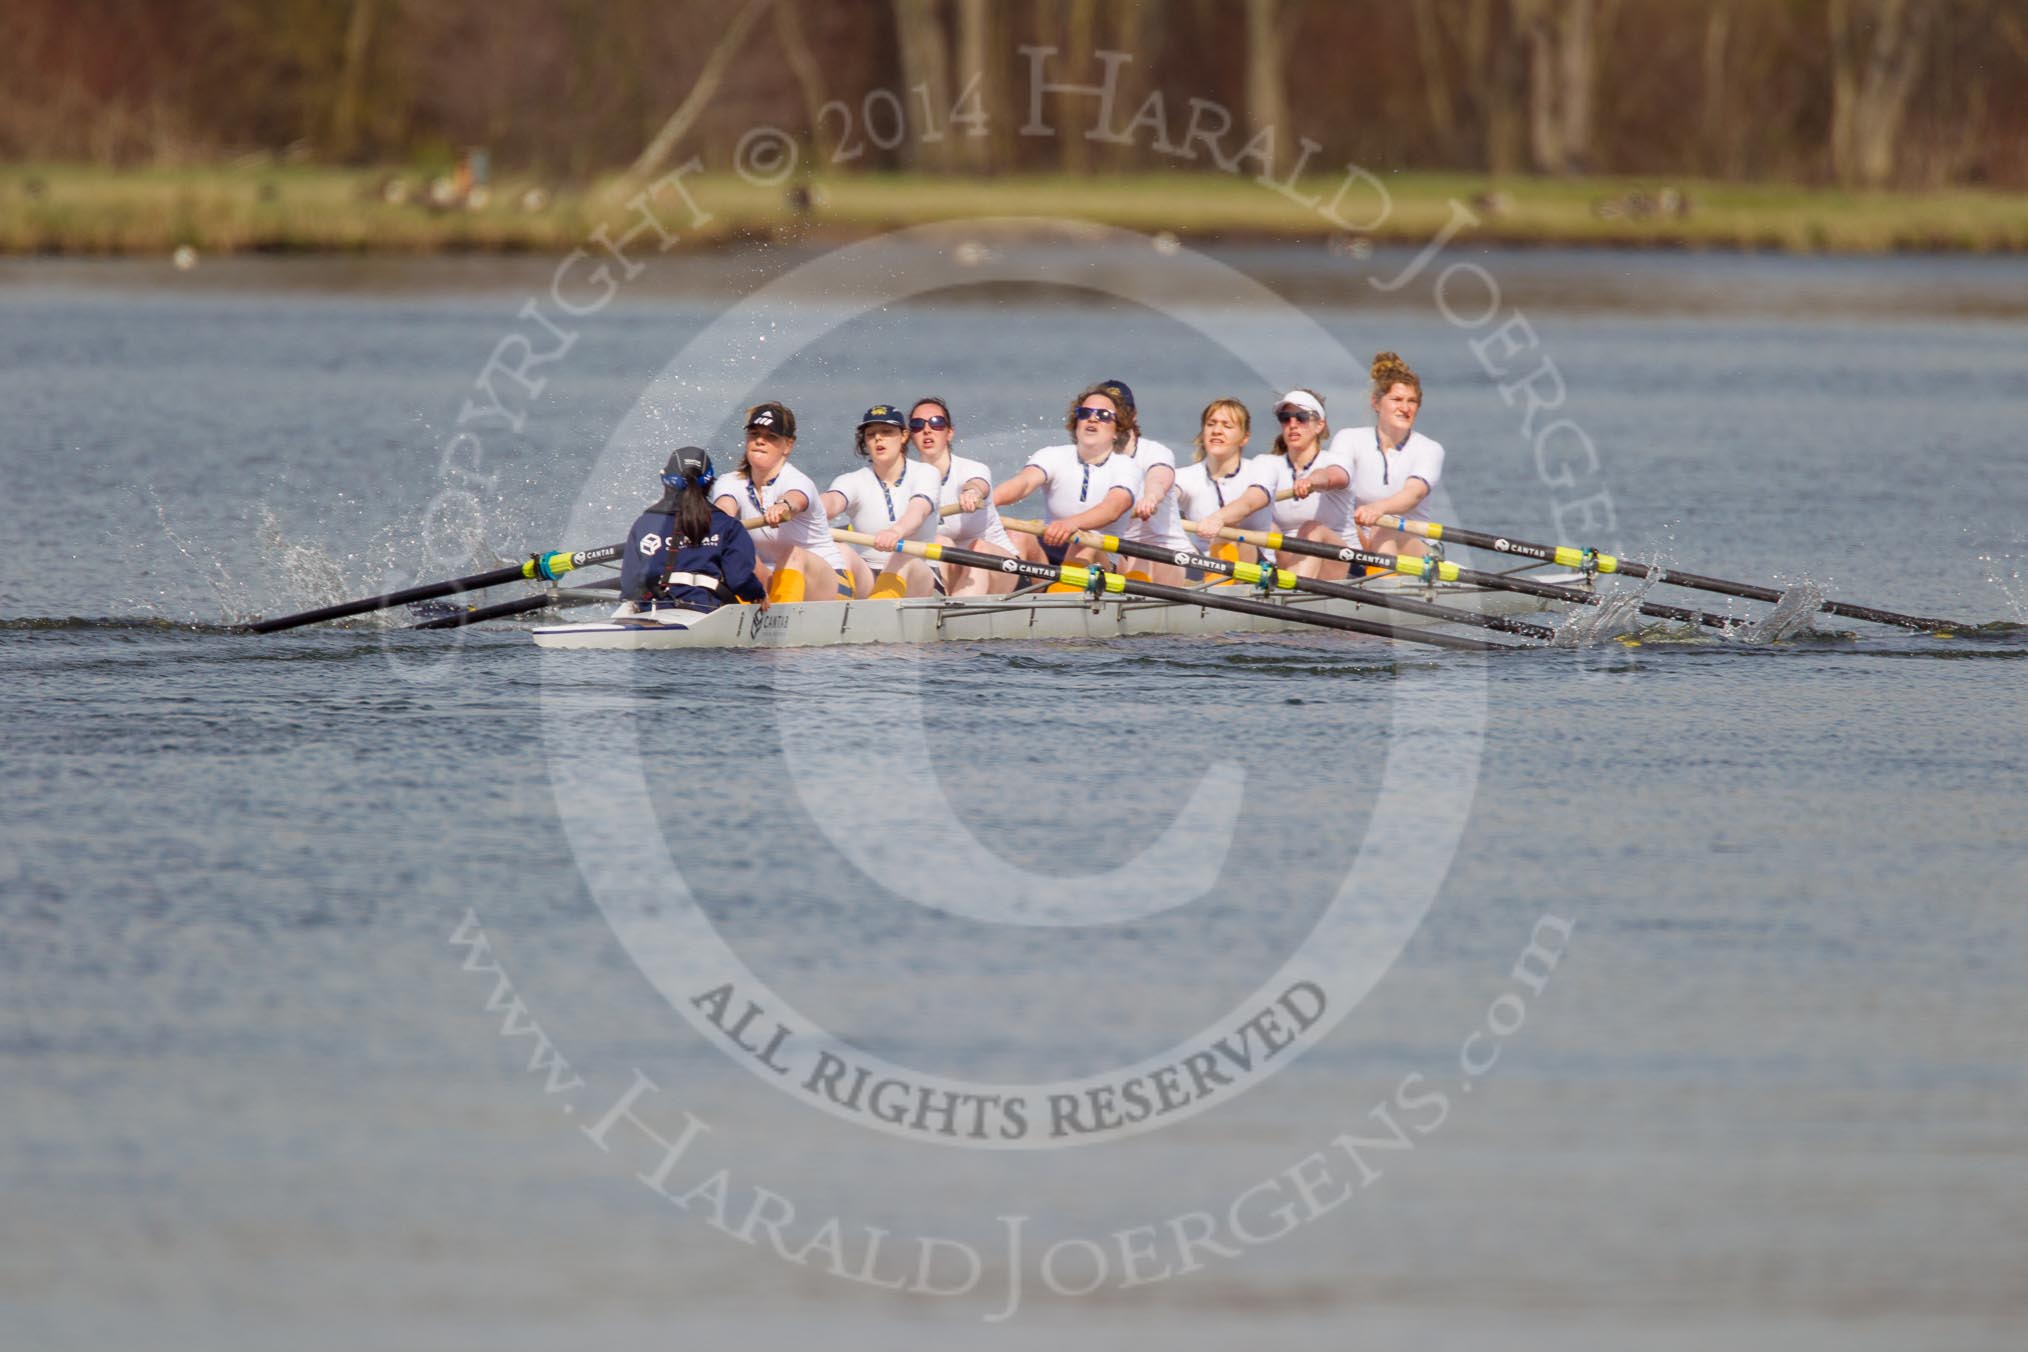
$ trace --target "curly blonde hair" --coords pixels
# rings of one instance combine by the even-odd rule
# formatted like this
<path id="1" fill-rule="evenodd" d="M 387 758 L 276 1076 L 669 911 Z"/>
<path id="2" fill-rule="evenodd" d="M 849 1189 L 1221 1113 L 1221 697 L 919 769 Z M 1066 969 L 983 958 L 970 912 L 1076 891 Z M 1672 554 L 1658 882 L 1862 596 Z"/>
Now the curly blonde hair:
<path id="1" fill-rule="evenodd" d="M 1422 384 L 1418 376 L 1396 352 L 1382 351 L 1375 355 L 1371 367 L 1371 392 L 1373 400 L 1377 401 L 1388 393 L 1397 384 L 1405 385 L 1414 390 L 1419 400 L 1423 394 Z"/>

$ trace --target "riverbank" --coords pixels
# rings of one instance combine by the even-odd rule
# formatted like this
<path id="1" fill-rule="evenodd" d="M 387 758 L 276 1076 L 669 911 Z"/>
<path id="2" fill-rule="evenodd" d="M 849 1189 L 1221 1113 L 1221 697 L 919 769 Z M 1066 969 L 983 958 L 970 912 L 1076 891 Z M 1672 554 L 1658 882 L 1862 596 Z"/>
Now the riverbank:
<path id="1" fill-rule="evenodd" d="M 756 239 L 842 239 L 958 216 L 1037 216 L 1173 234 L 1183 241 L 1371 239 L 1381 243 L 1417 243 L 1464 219 L 1457 238 L 1490 244 L 1843 253 L 2028 251 L 2028 194 L 1972 190 L 1867 194 L 1779 185 L 1611 178 L 1494 180 L 1485 176 L 1399 173 L 1368 181 L 1323 176 L 1280 191 L 1238 175 L 1206 174 L 1076 178 L 1058 175 L 969 179 L 867 174 L 762 187 L 730 174 L 699 174 L 683 182 L 709 219 L 695 226 L 679 207 L 669 218 L 692 246 Z M 501 176 L 477 192 L 402 170 L 260 165 L 118 171 L 82 167 L 17 165 L 0 168 L 0 255 L 149 255 L 189 248 L 201 255 L 255 252 L 560 252 L 578 245 L 603 222 L 624 223 L 630 189 L 613 179 L 571 189 L 520 176 Z"/>

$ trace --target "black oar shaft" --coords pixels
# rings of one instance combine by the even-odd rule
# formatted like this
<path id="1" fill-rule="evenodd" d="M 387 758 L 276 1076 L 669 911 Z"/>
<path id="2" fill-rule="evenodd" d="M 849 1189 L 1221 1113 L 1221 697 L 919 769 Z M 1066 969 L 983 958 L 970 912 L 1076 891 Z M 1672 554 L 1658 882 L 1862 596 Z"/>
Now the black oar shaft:
<path id="1" fill-rule="evenodd" d="M 560 592 L 555 590 L 483 607 L 470 607 L 463 611 L 439 616 L 413 625 L 413 629 L 449 629 L 567 604 L 610 603 L 610 598 L 603 596 L 586 596 L 587 592 L 618 592 L 619 584 L 616 580 L 609 582 L 592 582 Z"/>
<path id="2" fill-rule="evenodd" d="M 1397 517 L 1385 517 L 1380 524 L 1433 540 L 1453 541 L 1470 546 L 1575 566 L 1593 566 L 1602 571 L 1764 602 L 1779 602 L 1785 593 L 1777 589 L 1643 564 L 1598 551 L 1545 545 L 1434 523 L 1409 522 Z M 1820 602 L 1818 610 L 1836 615 L 1922 631 L 1946 630 L 1961 627 L 1957 622 L 1828 600 Z"/>
<path id="3" fill-rule="evenodd" d="M 1487 615 L 1323 580 L 1302 578 L 1283 569 L 1239 564 L 1190 551 L 1178 552 L 1098 532 L 1081 532 L 1087 543 L 1111 553 L 1192 568 L 1250 583 L 1258 581 L 1282 591 L 1297 591 L 1355 601 L 1362 604 L 1548 641 L 1556 636 L 1552 628 L 1505 617 Z M 1011 529 L 1040 533 L 1031 523 L 1003 521 Z"/>
<path id="4" fill-rule="evenodd" d="M 257 621 L 247 627 L 253 633 L 271 633 L 482 589 L 515 581 L 554 577 L 566 571 L 619 558 L 625 546 L 613 545 L 569 554 L 558 551 L 531 556 L 522 563 L 464 577 L 419 586 L 285 616 Z"/>
<path id="5" fill-rule="evenodd" d="M 1129 580 L 1104 570 L 1077 565 L 1046 565 L 933 543 L 902 541 L 902 551 L 936 561 L 1064 583 L 1082 588 L 1092 585 L 1105 592 L 1130 595 L 1411 642 L 1466 651 L 1499 651 L 1511 646 L 1463 636 L 1413 630 L 1269 602 L 1217 596 L 1202 591 Z M 875 537 L 848 531 L 833 531 L 834 537 L 849 543 L 870 544 Z"/>
<path id="6" fill-rule="evenodd" d="M 546 594 L 522 597 L 522 598 L 441 616 L 410 627 L 417 630 L 436 630 L 463 627 L 491 620 L 544 609 L 555 604 L 554 598 Z"/>

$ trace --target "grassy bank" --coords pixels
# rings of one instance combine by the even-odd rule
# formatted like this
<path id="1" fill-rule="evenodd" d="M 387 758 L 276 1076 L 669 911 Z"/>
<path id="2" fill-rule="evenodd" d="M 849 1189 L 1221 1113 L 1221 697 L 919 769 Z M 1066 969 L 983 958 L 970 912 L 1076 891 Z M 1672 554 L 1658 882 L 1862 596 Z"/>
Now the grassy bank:
<path id="1" fill-rule="evenodd" d="M 483 203 L 430 204 L 427 183 L 398 169 L 350 170 L 289 166 L 112 171 L 72 166 L 0 167 L 0 254 L 161 255 L 187 245 L 203 253 L 318 251 L 564 251 L 581 243 L 601 222 L 625 222 L 624 191 L 611 180 L 573 191 L 511 176 L 493 181 Z M 1382 243 L 1427 241 L 1463 202 L 1478 220 L 1459 237 L 1501 243 L 1873 253 L 1911 250 L 2028 251 L 2028 195 L 1975 191 L 1863 194 L 1782 186 L 1594 178 L 1564 181 L 1405 173 L 1385 176 L 1385 200 L 1371 185 L 1353 184 L 1338 201 L 1338 215 Z M 1347 233 L 1323 213 L 1240 176 L 1211 174 L 951 179 L 864 175 L 815 180 L 807 211 L 794 207 L 781 187 L 756 187 L 726 173 L 685 180 L 712 220 L 686 234 L 692 246 L 755 236 L 840 238 L 955 216 L 1018 215 L 1084 220 L 1200 241 L 1240 238 L 1327 239 Z M 1331 202 L 1344 180 L 1333 176 L 1299 184 L 1296 192 Z"/>

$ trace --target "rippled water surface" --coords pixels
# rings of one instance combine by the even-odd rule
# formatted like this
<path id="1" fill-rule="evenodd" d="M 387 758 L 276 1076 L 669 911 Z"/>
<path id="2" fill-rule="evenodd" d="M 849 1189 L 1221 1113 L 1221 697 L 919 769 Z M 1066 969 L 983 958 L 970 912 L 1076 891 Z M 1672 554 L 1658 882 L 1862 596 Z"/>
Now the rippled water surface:
<path id="1" fill-rule="evenodd" d="M 2018 263 L 1473 254 L 1485 273 L 1375 290 L 1410 263 L 1261 250 L 1221 253 L 1323 326 L 1263 304 L 1199 325 L 1108 293 L 1164 266 L 1151 254 L 1037 253 L 1037 277 L 847 312 L 833 295 L 795 296 L 766 343 L 685 346 L 790 257 L 687 259 L 585 320 L 534 390 L 492 377 L 518 428 L 468 419 L 460 479 L 441 464 L 485 365 L 550 264 L 208 263 L 186 278 L 146 265 L 8 264 L 0 271 L 1 659 L 9 797 L 0 860 L 0 1322 L 6 1347 L 748 1345 L 2001 1347 L 2017 1345 L 2028 1255 L 2022 809 L 2028 798 L 2027 333 Z M 1010 473 L 1089 377 L 1131 380 L 1152 434 L 1183 447 L 1207 398 L 1234 392 L 1264 418 L 1276 383 L 1314 383 L 1356 425 L 1359 365 L 1388 346 L 1423 372 L 1452 521 L 1963 622 L 1948 638 L 1826 617 L 1773 644 L 1645 635 L 1483 658 L 1321 635 L 652 655 L 539 653 L 517 624 L 414 634 L 407 617 L 256 638 L 233 624 L 415 581 L 621 536 L 671 438 L 732 450 L 732 390 L 758 369 L 803 420 L 796 458 L 821 482 L 847 467 L 859 409 L 934 391 L 957 408 L 963 446 Z M 698 1031 L 713 943 L 839 1043 L 920 1076 L 1027 1085 L 1109 1073 L 1238 1026 L 1292 957 L 1331 992 L 1333 1026 L 1283 1069 L 1159 1130 L 1052 1150 L 975 1150 L 840 1119 Z M 663 1183 L 687 1212 L 638 1181 L 661 1157 L 621 1102 L 668 1139 L 698 1131 Z M 607 443 L 665 366 L 677 392 L 643 411 L 654 437 Z M 1033 924 L 1085 905 L 1133 912 L 1120 924 Z M 1567 392 L 1526 429 L 1528 374 Z M 1655 596 L 1746 616 L 1768 607 L 1672 590 Z M 534 1026 L 569 1073 L 529 1070 Z"/>

